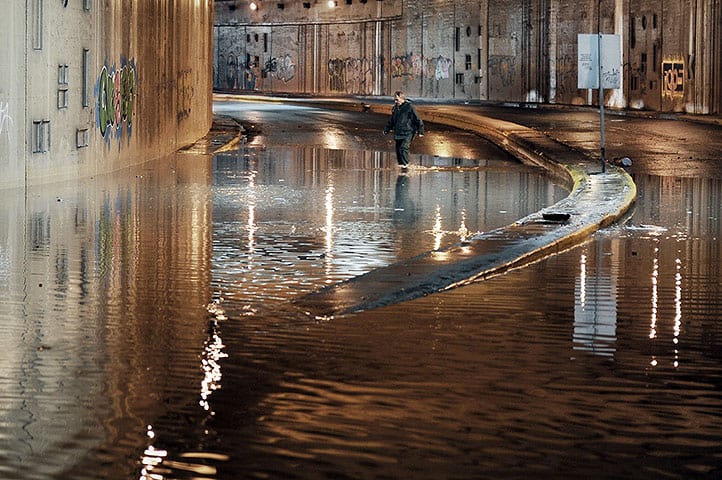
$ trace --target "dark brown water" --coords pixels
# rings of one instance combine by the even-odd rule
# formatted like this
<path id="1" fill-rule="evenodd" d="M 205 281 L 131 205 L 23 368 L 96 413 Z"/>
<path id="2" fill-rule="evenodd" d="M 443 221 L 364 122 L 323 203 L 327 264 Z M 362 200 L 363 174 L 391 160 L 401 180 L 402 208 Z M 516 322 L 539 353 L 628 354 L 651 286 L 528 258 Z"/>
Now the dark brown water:
<path id="1" fill-rule="evenodd" d="M 467 479 L 484 478 L 714 478 L 722 473 L 722 424 L 720 180 L 638 175 L 640 201 L 627 224 L 603 231 L 578 248 L 487 281 L 391 307 L 320 321 L 292 309 L 288 300 L 315 288 L 506 223 L 554 202 L 564 193 L 535 171 L 510 163 L 502 156 L 476 161 L 423 157 L 424 167 L 400 176 L 386 153 L 281 148 L 243 149 L 211 159 L 182 154 L 127 174 L 98 179 L 88 188 L 48 187 L 21 194 L 3 192 L 0 226 L 0 479 L 340 478 Z"/>

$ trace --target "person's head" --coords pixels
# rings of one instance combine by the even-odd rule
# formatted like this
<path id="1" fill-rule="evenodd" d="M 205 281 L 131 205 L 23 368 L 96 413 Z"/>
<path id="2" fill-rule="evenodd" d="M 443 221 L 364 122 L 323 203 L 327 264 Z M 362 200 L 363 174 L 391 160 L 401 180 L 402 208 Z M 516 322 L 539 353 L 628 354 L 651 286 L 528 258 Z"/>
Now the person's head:
<path id="1" fill-rule="evenodd" d="M 394 100 L 395 104 L 400 105 L 406 101 L 405 93 L 404 92 L 399 90 L 394 93 Z"/>

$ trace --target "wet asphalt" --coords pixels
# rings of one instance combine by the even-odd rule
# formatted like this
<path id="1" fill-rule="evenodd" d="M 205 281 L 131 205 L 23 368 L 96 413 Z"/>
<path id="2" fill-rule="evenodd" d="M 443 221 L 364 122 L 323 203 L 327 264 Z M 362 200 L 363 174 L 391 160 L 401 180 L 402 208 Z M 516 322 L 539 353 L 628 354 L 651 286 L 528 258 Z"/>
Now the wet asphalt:
<path id="1" fill-rule="evenodd" d="M 319 290 L 296 300 L 296 305 L 314 317 L 326 317 L 375 308 L 413 299 L 502 273 L 575 246 L 600 229 L 621 221 L 635 202 L 638 191 L 632 177 L 636 173 L 682 176 L 722 176 L 722 124 L 717 117 L 694 117 L 683 115 L 654 115 L 642 112 L 604 112 L 604 150 L 606 162 L 601 161 L 602 148 L 599 110 L 590 108 L 568 107 L 530 108 L 518 105 L 475 105 L 414 102 L 427 126 L 427 135 L 414 140 L 412 153 L 439 154 L 438 149 L 458 155 L 472 155 L 467 144 L 453 135 L 480 135 L 522 162 L 544 168 L 555 178 L 567 184 L 571 194 L 560 202 L 499 229 L 482 233 L 463 242 L 411 258 Z M 327 98 L 315 99 L 216 95 L 214 109 L 220 130 L 231 121 L 241 125 L 247 142 L 260 146 L 274 144 L 317 145 L 325 148 L 393 150 L 392 142 L 379 135 L 391 106 L 390 99 Z M 301 107 L 288 110 L 278 108 L 279 104 Z"/>

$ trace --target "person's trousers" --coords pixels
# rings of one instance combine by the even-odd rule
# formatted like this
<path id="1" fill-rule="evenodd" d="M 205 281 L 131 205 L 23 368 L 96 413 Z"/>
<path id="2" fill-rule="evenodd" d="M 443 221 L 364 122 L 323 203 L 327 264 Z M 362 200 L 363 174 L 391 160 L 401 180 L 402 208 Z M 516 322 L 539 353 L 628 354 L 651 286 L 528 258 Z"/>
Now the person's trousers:
<path id="1" fill-rule="evenodd" d="M 413 136 L 409 136 L 407 137 L 399 138 L 395 138 L 395 145 L 396 155 L 397 161 L 399 165 L 404 166 L 408 165 L 409 161 L 409 154 L 410 146 Z"/>

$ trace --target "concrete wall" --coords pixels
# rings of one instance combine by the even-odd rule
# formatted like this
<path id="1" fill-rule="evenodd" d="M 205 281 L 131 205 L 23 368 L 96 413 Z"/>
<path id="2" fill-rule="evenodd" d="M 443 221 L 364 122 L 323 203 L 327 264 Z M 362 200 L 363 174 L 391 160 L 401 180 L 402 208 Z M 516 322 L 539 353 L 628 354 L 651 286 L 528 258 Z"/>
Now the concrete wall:
<path id="1" fill-rule="evenodd" d="M 165 155 L 205 135 L 210 127 L 212 116 L 212 36 L 213 0 L 151 0 L 147 1 L 53 0 L 0 0 L 0 29 L 7 41 L 0 52 L 0 172 L 0 189 L 77 178 L 115 170 Z"/>
<path id="2" fill-rule="evenodd" d="M 598 91 L 577 89 L 577 34 L 602 32 L 620 35 L 622 42 L 623 88 L 605 92 L 605 104 L 614 107 L 697 113 L 722 113 L 722 57 L 717 54 L 722 46 L 722 8 L 718 0 L 525 0 L 518 2 L 495 0 L 338 0 L 336 8 L 329 8 L 325 1 L 295 2 L 258 2 L 258 10 L 250 10 L 250 0 L 216 0 L 214 89 L 323 94 L 390 94 L 399 88 L 416 97 L 449 99 L 580 104 L 598 104 Z"/>
<path id="3" fill-rule="evenodd" d="M 0 31 L 6 43 L 0 50 L 0 185 L 5 183 L 8 176 L 14 177 L 16 173 L 24 169 L 24 158 L 21 153 L 26 142 L 25 135 L 25 76 L 18 73 L 24 70 L 25 51 L 22 47 L 25 42 L 25 12 L 11 7 L 13 0 L 0 0 L 0 8 L 4 12 L 0 17 Z"/>

